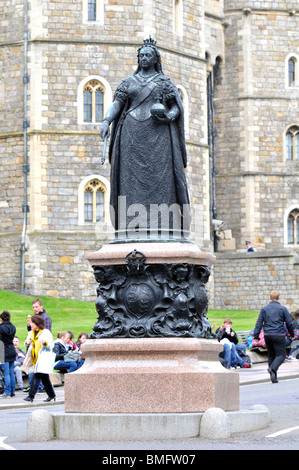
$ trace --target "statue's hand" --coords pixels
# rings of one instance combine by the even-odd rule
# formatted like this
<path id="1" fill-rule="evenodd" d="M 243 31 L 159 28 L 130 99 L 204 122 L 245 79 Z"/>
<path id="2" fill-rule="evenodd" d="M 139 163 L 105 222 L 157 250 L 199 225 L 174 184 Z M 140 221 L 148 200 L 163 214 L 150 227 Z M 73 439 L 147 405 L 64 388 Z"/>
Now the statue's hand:
<path id="1" fill-rule="evenodd" d="M 109 123 L 107 120 L 104 120 L 101 127 L 101 136 L 102 140 L 105 140 L 106 137 L 109 137 L 110 134 Z"/>
<path id="2" fill-rule="evenodd" d="M 170 113 L 164 113 L 164 114 L 163 118 L 156 115 L 151 116 L 157 121 L 163 123 L 168 123 L 172 121 L 173 119 L 171 115 L 168 114 Z"/>

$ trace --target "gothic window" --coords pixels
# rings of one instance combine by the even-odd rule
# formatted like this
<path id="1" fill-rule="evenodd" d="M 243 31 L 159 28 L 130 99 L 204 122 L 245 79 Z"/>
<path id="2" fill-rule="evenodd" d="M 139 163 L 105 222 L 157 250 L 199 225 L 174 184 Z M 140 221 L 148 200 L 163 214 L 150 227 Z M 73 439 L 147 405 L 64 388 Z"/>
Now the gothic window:
<path id="1" fill-rule="evenodd" d="M 288 129 L 288 130 L 286 134 L 286 160 L 291 161 L 299 161 L 299 126 L 293 126 Z"/>
<path id="2" fill-rule="evenodd" d="M 99 125 L 102 121 L 106 111 L 109 107 L 112 101 L 112 90 L 110 85 L 105 78 L 98 75 L 91 75 L 84 78 L 79 84 L 77 93 L 77 116 L 78 124 L 86 127 L 87 124 L 91 124 L 95 128 L 99 128 Z"/>
<path id="3" fill-rule="evenodd" d="M 86 185 L 84 189 L 84 223 L 95 223 L 99 221 L 104 219 L 105 213 L 105 195 L 106 189 L 102 182 L 98 180 L 90 180 Z"/>
<path id="4" fill-rule="evenodd" d="M 104 89 L 100 82 L 96 80 L 90 80 L 85 86 L 83 90 L 84 102 L 84 123 L 98 123 L 102 121 L 104 112 L 103 108 L 104 104 Z"/>
<path id="5" fill-rule="evenodd" d="M 287 238 L 288 244 L 292 244 L 299 245 L 299 209 L 294 209 L 289 213 L 287 221 Z"/>

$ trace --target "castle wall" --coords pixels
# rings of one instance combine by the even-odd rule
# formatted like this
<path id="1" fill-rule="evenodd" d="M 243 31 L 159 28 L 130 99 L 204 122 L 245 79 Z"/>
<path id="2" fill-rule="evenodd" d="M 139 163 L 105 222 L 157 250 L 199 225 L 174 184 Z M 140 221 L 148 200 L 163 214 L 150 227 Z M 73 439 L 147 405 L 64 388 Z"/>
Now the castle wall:
<path id="1" fill-rule="evenodd" d="M 245 10 L 241 2 L 232 2 L 226 1 L 225 6 L 226 25 L 225 32 L 225 61 L 222 72 L 222 83 L 216 91 L 215 112 L 217 123 L 216 151 L 217 183 L 217 217 L 225 221 L 226 228 L 232 229 L 238 249 L 244 249 L 246 239 L 251 241 L 258 248 L 281 247 L 285 245 L 285 216 L 288 208 L 298 203 L 298 183 L 299 177 L 298 162 L 286 161 L 284 137 L 288 126 L 299 123 L 299 87 L 289 88 L 286 83 L 286 57 L 298 50 L 298 39 L 299 17 L 293 13 L 295 2 L 247 2 Z"/>
<path id="2" fill-rule="evenodd" d="M 281 296 L 281 303 L 287 307 L 291 313 L 299 308 L 299 256 L 288 250 L 264 250 L 259 253 L 227 253 L 217 254 L 217 260 L 214 266 L 214 298 L 213 307 L 221 309 L 241 309 L 254 310 L 258 311 L 269 302 L 269 294 L 271 290 L 277 290 Z"/>

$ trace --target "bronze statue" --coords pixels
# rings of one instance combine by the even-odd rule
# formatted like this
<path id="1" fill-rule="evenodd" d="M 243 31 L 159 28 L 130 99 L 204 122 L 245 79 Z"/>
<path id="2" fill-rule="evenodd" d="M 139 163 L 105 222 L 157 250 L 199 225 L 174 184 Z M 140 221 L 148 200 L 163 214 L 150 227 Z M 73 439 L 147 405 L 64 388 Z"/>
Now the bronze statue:
<path id="1" fill-rule="evenodd" d="M 110 123 L 112 126 L 109 153 L 109 160 L 111 164 L 111 196 L 112 220 L 118 238 L 162 238 L 165 230 L 167 239 L 186 238 L 185 234 L 189 232 L 190 220 L 190 205 L 185 172 L 187 163 L 184 132 L 184 114 L 182 102 L 176 86 L 162 71 L 161 57 L 155 42 L 150 36 L 138 50 L 138 67 L 133 75 L 123 80 L 118 86 L 114 96 L 114 100 L 105 117 L 101 129 L 101 138 L 106 141 L 110 133 Z"/>

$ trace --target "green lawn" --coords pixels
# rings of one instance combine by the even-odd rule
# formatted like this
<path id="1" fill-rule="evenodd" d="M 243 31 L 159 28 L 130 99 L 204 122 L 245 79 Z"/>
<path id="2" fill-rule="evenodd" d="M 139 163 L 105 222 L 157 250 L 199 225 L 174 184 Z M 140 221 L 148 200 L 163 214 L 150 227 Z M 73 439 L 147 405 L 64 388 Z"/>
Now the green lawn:
<path id="1" fill-rule="evenodd" d="M 252 330 L 254 327 L 259 314 L 260 313 L 256 311 L 242 310 L 216 310 L 210 309 L 207 315 L 211 325 L 216 322 L 218 327 L 223 323 L 224 319 L 229 318 L 232 320 L 232 328 L 236 331 L 243 331 Z"/>
<path id="2" fill-rule="evenodd" d="M 41 296 L 45 309 L 52 320 L 52 332 L 54 339 L 59 331 L 67 330 L 71 330 L 74 334 L 76 340 L 80 332 L 84 331 L 90 333 L 96 321 L 97 315 L 94 302 L 87 302 L 49 297 L 45 297 Z M 8 310 L 11 315 L 11 321 L 16 327 L 18 335 L 22 346 L 27 336 L 27 315 L 33 314 L 32 304 L 33 296 L 22 295 L 3 290 L 0 290 L 0 313 L 4 310 Z M 219 327 L 225 318 L 229 317 L 234 322 L 232 326 L 235 331 L 250 330 L 254 327 L 259 312 L 252 311 L 236 310 L 228 310 L 209 310 L 207 315 L 211 324 L 216 323 Z"/>
<path id="3" fill-rule="evenodd" d="M 76 341 L 79 334 L 84 331 L 90 333 L 96 321 L 97 315 L 94 302 L 86 302 L 48 297 L 41 296 L 45 310 L 52 320 L 52 332 L 54 339 L 59 331 L 67 330 L 71 330 L 74 334 Z M 17 330 L 17 335 L 20 339 L 21 346 L 27 337 L 27 315 L 34 314 L 32 307 L 33 296 L 29 296 L 13 293 L 8 291 L 0 290 L 0 313 L 4 310 L 8 310 L 11 315 L 11 321 L 15 326 Z"/>

